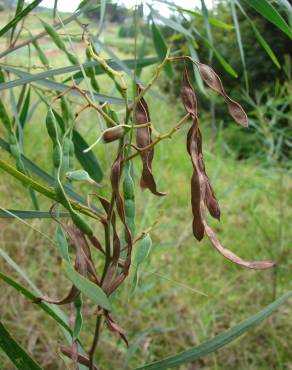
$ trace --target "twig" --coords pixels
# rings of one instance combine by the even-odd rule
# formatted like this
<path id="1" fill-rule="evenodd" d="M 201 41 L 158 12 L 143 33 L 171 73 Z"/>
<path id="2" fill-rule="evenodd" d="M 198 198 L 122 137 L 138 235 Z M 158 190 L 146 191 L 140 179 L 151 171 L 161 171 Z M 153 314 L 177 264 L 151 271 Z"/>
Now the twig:
<path id="1" fill-rule="evenodd" d="M 168 133 L 158 136 L 158 138 L 152 142 L 152 143 L 147 146 L 143 148 L 139 148 L 135 147 L 137 151 L 137 152 L 131 155 L 124 160 L 125 162 L 131 160 L 140 154 L 141 152 L 146 151 L 150 149 L 156 145 L 161 141 L 168 138 L 171 138 L 174 133 L 178 130 L 179 130 L 182 124 L 189 118 L 190 114 L 188 112 L 177 124 L 176 126 L 171 129 Z"/>

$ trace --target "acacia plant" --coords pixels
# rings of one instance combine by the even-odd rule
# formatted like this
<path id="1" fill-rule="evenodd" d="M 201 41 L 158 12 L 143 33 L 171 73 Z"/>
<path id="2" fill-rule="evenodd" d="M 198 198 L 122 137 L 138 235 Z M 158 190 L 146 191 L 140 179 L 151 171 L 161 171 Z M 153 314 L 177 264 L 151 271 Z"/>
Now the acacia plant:
<path id="1" fill-rule="evenodd" d="M 152 168 L 156 146 L 163 140 L 173 138 L 183 125 L 189 126 L 186 142 L 186 148 L 190 156 L 193 172 L 190 176 L 193 236 L 199 241 L 206 235 L 214 248 L 230 261 L 251 269 L 265 269 L 273 267 L 274 263 L 270 261 L 251 262 L 244 260 L 224 247 L 213 230 L 207 222 L 206 211 L 215 219 L 220 220 L 220 207 L 204 165 L 202 133 L 200 129 L 196 95 L 188 73 L 188 64 L 192 64 L 206 86 L 223 96 L 229 113 L 236 123 L 246 128 L 248 124 L 248 119 L 242 107 L 228 96 L 219 77 L 211 67 L 185 55 L 173 55 L 167 50 L 149 82 L 143 85 L 136 79 L 133 98 L 129 96 L 129 85 L 118 65 L 105 59 L 96 53 L 89 30 L 84 26 L 82 38 L 88 61 L 82 65 L 77 58 L 66 46 L 54 28 L 62 26 L 62 21 L 53 27 L 42 20 L 44 33 L 49 35 L 59 49 L 63 51 L 74 67 L 67 68 L 66 72 L 79 70 L 66 85 L 47 79 L 56 75 L 57 71 L 46 70 L 41 78 L 3 64 L 1 72 L 2 90 L 22 85 L 16 109 L 20 113 L 12 118 L 2 99 L 0 103 L 1 118 L 8 140 L 0 139 L 1 147 L 10 153 L 15 162 L 15 166 L 0 158 L 0 168 L 22 183 L 24 191 L 29 191 L 35 211 L 16 211 L 2 209 L 2 214 L 22 219 L 33 217 L 50 217 L 56 224 L 55 244 L 62 260 L 61 267 L 71 284 L 65 297 L 58 299 L 37 292 L 32 292 L 2 272 L 0 276 L 2 280 L 16 289 L 37 307 L 42 309 L 60 325 L 65 332 L 69 345 L 61 346 L 60 351 L 72 360 L 75 367 L 97 369 L 95 354 L 102 329 L 106 328 L 119 336 L 128 345 L 126 331 L 112 310 L 113 293 L 122 285 L 132 269 L 132 286 L 136 284 L 138 267 L 147 255 L 151 246 L 150 229 L 135 231 L 135 197 L 134 168 L 138 157 L 142 162 L 142 171 L 140 177 L 140 187 L 159 197 L 168 195 L 158 190 Z M 50 95 L 49 99 L 44 99 L 38 87 L 33 89 L 48 109 L 45 120 L 46 132 L 51 140 L 52 151 L 53 177 L 25 157 L 22 147 L 22 135 L 29 111 L 31 87 L 26 84 L 35 81 L 59 92 Z M 147 103 L 147 95 L 158 80 L 163 70 L 168 71 L 172 63 L 183 63 L 184 69 L 181 85 L 181 99 L 186 113 L 168 132 L 159 133 L 151 119 L 151 108 Z M 288 293 L 253 317 L 202 345 L 160 361 L 139 367 L 145 369 L 167 369 L 198 358 L 219 348 L 233 340 L 269 314 L 289 298 Z M 92 109 L 105 124 L 95 142 L 102 142 L 111 149 L 117 147 L 117 153 L 111 167 L 109 178 L 102 181 L 108 191 L 109 197 L 104 197 L 96 186 L 101 179 L 101 168 L 89 146 L 75 127 L 76 120 L 86 109 Z M 40 369 L 39 365 L 22 349 L 10 335 L 2 323 L 0 329 L 0 346 L 19 369 Z M 95 307 L 96 324 L 90 348 L 85 349 L 79 337 L 82 326 L 82 295 L 87 297 Z M 34 1 L 25 8 L 20 4 L 15 17 L 0 34 L 11 30 L 11 43 L 5 54 L 14 50 L 17 37 L 13 37 L 17 23 L 40 1 Z M 113 83 L 121 97 L 117 98 L 102 95 L 96 76 L 103 72 Z M 94 185 L 91 194 L 79 194 L 72 188 L 75 181 L 86 181 Z M 38 36 L 30 39 L 25 45 L 32 43 L 45 69 L 50 63 L 37 42 Z M 40 211 L 38 193 L 51 200 L 50 210 Z M 81 109 L 76 110 L 70 100 L 72 94 L 85 100 Z M 80 78 L 87 78 L 91 83 L 90 91 L 84 90 L 75 81 Z M 68 319 L 56 306 L 71 305 L 71 314 Z M 124 115 L 117 114 L 113 107 L 116 103 L 124 105 Z M 10 73 L 18 75 L 20 80 L 4 81 Z M 150 61 L 144 60 L 140 63 L 143 67 Z M 3 256 L 8 262 L 10 258 L 3 252 Z M 82 168 L 76 166 L 75 156 Z"/>

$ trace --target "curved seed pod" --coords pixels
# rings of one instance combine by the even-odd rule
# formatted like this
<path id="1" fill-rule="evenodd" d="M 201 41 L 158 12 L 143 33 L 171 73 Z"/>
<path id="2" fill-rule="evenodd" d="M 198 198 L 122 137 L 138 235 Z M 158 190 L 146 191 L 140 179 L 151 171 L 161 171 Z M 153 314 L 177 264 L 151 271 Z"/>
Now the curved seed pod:
<path id="1" fill-rule="evenodd" d="M 121 126 L 115 126 L 105 130 L 103 133 L 102 138 L 105 143 L 109 143 L 117 140 L 121 138 L 125 135 L 125 127 Z"/>
<path id="2" fill-rule="evenodd" d="M 237 123 L 245 127 L 249 126 L 248 125 L 248 119 L 246 114 L 241 105 L 230 98 L 226 93 L 223 86 L 221 80 L 214 70 L 208 65 L 197 62 L 195 64 L 199 71 L 201 77 L 208 86 L 215 91 L 224 97 L 228 108 L 229 113 Z"/>
<path id="3" fill-rule="evenodd" d="M 205 232 L 212 244 L 220 254 L 221 254 L 226 258 L 237 264 L 242 265 L 251 269 L 265 269 L 273 267 L 274 263 L 270 261 L 266 261 L 252 262 L 244 260 L 236 255 L 228 249 L 224 248 L 218 239 L 216 235 L 209 225 L 207 224 L 205 211 L 206 203 L 205 205 L 207 183 L 205 175 L 201 168 L 199 164 L 199 158 L 197 150 L 196 137 L 193 133 L 192 137 L 190 149 L 194 170 L 196 172 L 199 184 L 200 191 L 199 208 L 200 218 L 199 216 L 200 221 L 203 225 Z"/>
<path id="4" fill-rule="evenodd" d="M 199 177 L 200 175 L 197 169 L 198 165 L 199 164 L 195 165 L 194 162 L 197 158 L 198 149 L 197 146 L 197 142 L 195 139 L 195 132 L 197 129 L 197 118 L 193 123 L 193 124 L 189 131 L 188 136 L 188 140 L 187 144 L 188 146 L 188 150 L 191 156 L 193 164 L 193 174 L 191 180 L 191 200 L 193 219 L 192 227 L 193 229 L 193 233 L 195 237 L 198 241 L 202 240 L 204 233 L 204 227 L 203 222 L 201 217 L 200 206 L 201 194 L 200 181 Z"/>
<path id="5" fill-rule="evenodd" d="M 125 165 L 124 175 L 123 186 L 123 191 L 125 206 L 126 221 L 128 225 L 132 235 L 133 237 L 135 233 L 135 193 L 134 182 L 132 176 L 132 163 L 131 161 L 127 161 Z M 129 154 L 129 148 L 128 150 L 127 154 Z"/>
<path id="6" fill-rule="evenodd" d="M 55 299 L 52 299 L 46 296 L 39 297 L 36 302 L 36 303 L 40 303 L 44 301 L 44 302 L 57 305 L 62 305 L 74 302 L 75 298 L 80 294 L 80 291 L 74 286 L 72 286 L 68 294 L 63 298 L 59 300 Z"/>
<path id="7" fill-rule="evenodd" d="M 57 130 L 56 129 L 57 125 L 55 117 L 51 110 L 48 110 L 46 118 L 46 125 L 47 131 L 50 137 L 54 144 L 55 144 L 58 136 Z"/>
<path id="8" fill-rule="evenodd" d="M 187 112 L 190 113 L 191 117 L 194 118 L 197 116 L 197 103 L 196 96 L 190 83 L 187 71 L 186 65 L 185 64 L 184 69 L 183 78 L 181 91 L 181 95 L 184 106 Z"/>
<path id="9" fill-rule="evenodd" d="M 197 103 L 194 91 L 190 83 L 187 70 L 185 65 L 183 77 L 181 94 L 183 103 L 186 110 L 191 116 L 193 120 L 193 125 L 187 135 L 187 149 L 189 154 L 191 155 L 191 145 L 197 144 L 195 149 L 194 149 L 198 156 L 198 164 L 205 177 L 206 191 L 205 202 L 210 213 L 216 219 L 220 220 L 220 208 L 209 179 L 205 169 L 202 150 L 202 137 L 201 132 L 198 126 L 197 115 Z M 194 218 L 193 229 L 194 234 L 199 241 L 203 238 L 203 227 L 199 216 L 197 199 L 199 195 L 197 174 L 194 173 L 191 181 L 192 201 L 192 209 Z"/>
<path id="10" fill-rule="evenodd" d="M 140 183 L 142 189 L 148 188 L 153 194 L 160 196 L 167 195 L 164 193 L 157 191 L 156 183 L 152 173 L 152 162 L 154 155 L 154 149 L 152 148 L 147 150 L 141 151 L 140 155 L 142 159 L 143 164 L 143 168 Z M 149 123 L 151 122 L 147 104 L 143 97 L 137 104 L 135 111 L 136 123 L 138 125 Z M 151 127 L 141 127 L 136 130 L 136 138 L 137 146 L 142 149 L 146 147 L 152 143 L 151 134 Z M 137 84 L 137 95 L 142 91 L 141 87 Z"/>
<path id="11" fill-rule="evenodd" d="M 84 219 L 82 219 L 84 218 L 74 211 L 75 212 L 70 212 L 72 220 L 74 223 L 84 234 L 89 236 L 89 237 L 93 236 L 93 231 L 91 227 Z"/>
<path id="12" fill-rule="evenodd" d="M 52 39 L 58 48 L 66 52 L 66 48 L 65 43 L 64 43 L 59 35 L 55 29 L 49 24 L 42 20 L 41 21 L 46 31 Z"/>

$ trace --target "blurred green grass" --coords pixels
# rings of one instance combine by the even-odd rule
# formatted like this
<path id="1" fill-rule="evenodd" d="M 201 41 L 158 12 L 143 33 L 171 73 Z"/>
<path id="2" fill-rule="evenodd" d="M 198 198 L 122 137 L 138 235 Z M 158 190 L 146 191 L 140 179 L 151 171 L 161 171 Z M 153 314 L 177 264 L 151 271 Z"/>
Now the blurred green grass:
<path id="1" fill-rule="evenodd" d="M 127 330 L 130 346 L 129 351 L 117 338 L 104 329 L 98 350 L 98 363 L 102 369 L 128 369 L 173 354 L 214 336 L 256 312 L 279 295 L 287 290 L 291 276 L 291 258 L 288 253 L 292 238 L 291 230 L 292 216 L 291 175 L 278 167 L 265 168 L 257 161 L 236 161 L 231 153 L 227 152 L 223 132 L 214 141 L 209 122 L 209 118 L 206 114 L 201 118 L 206 166 L 219 200 L 222 210 L 222 222 L 210 221 L 226 247 L 249 260 L 272 259 L 277 262 L 277 269 L 269 271 L 251 271 L 235 265 L 225 259 L 216 252 L 207 240 L 199 243 L 193 238 L 191 231 L 190 187 L 191 165 L 186 151 L 185 142 L 188 124 L 170 140 L 163 141 L 155 150 L 154 173 L 160 190 L 167 191 L 168 196 L 162 199 L 138 189 L 140 165 L 136 158 L 135 180 L 137 187 L 137 231 L 141 232 L 157 219 L 158 223 L 152 231 L 153 247 L 149 260 L 143 264 L 138 291 L 129 298 L 127 281 L 118 292 L 114 300 L 114 319 Z M 190 370 L 205 369 L 227 370 L 234 369 L 245 370 L 290 369 L 291 363 L 290 345 L 292 338 L 288 307 L 284 306 L 272 317 L 239 340 L 214 354 L 181 368 Z M 63 341 L 62 334 L 49 319 L 9 287 L 4 288 L 0 297 L 2 318 L 14 335 L 47 370 L 70 368 L 58 355 L 58 347 Z M 67 283 L 60 272 L 58 254 L 45 239 L 17 221 L 0 220 L 0 245 L 27 273 L 42 291 L 50 296 L 59 297 L 65 292 Z M 27 156 L 49 171 L 51 150 L 44 124 L 45 107 L 41 104 L 24 131 L 24 150 Z M 179 101 L 160 100 L 148 94 L 148 100 L 154 125 L 161 132 L 167 132 L 182 115 Z M 2 207 L 28 210 L 31 206 L 29 197 L 21 185 L 8 175 L 1 173 L 0 187 Z M 94 141 L 99 129 L 94 112 L 85 112 L 78 120 L 77 125 L 90 144 Z M 105 148 L 101 143 L 94 150 L 101 162 L 106 176 L 109 176 L 109 164 L 115 155 L 115 144 L 108 144 Z M 93 332 L 94 309 L 90 303 L 86 307 L 82 340 L 88 349 Z M 105 39 L 122 58 L 126 55 L 128 39 L 115 41 L 115 29 Z M 45 50 L 53 54 L 52 67 L 63 66 L 67 59 L 46 39 Z M 53 235 L 54 225 L 48 220 L 29 221 L 33 226 L 49 235 Z M 0 354 L 0 363 L 3 369 L 14 369 L 4 356 Z M 107 80 L 103 75 L 98 79 L 104 93 L 108 90 Z M 1 261 L 1 270 L 18 278 L 8 265 Z M 142 79 L 147 81 L 154 68 L 148 68 L 143 72 Z M 15 63 L 23 54 L 8 57 L 8 62 Z M 87 186 L 80 186 L 83 195 L 93 190 Z M 42 210 L 50 204 L 41 198 Z M 74 99 L 76 111 L 81 100 Z M 108 188 L 100 188 L 103 194 L 108 193 Z M 73 27 L 70 32 L 81 32 L 78 28 Z M 83 58 L 81 45 L 78 50 Z M 9 158 L 2 151 L 1 157 Z"/>

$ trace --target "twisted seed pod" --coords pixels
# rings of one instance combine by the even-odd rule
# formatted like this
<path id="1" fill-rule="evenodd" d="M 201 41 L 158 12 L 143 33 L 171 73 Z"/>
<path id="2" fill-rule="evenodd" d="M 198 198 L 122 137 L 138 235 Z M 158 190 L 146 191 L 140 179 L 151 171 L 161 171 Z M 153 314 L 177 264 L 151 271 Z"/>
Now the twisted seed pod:
<path id="1" fill-rule="evenodd" d="M 226 102 L 229 113 L 237 123 L 245 127 L 249 126 L 248 125 L 248 119 L 246 114 L 241 105 L 230 98 L 226 93 L 223 86 L 221 80 L 214 70 L 210 66 L 198 62 L 194 62 L 200 73 L 201 77 L 208 86 L 212 89 L 218 93 L 223 96 Z"/>
<path id="2" fill-rule="evenodd" d="M 142 175 L 141 176 L 140 185 L 142 189 L 148 188 L 153 194 L 160 196 L 166 195 L 166 193 L 159 192 L 157 189 L 156 183 L 152 173 L 152 163 L 154 155 L 154 149 L 152 148 L 147 150 L 141 151 L 140 155 L 143 163 Z M 146 124 L 151 122 L 148 107 L 146 101 L 142 98 L 138 103 L 135 110 L 136 124 L 139 125 Z M 152 143 L 151 134 L 151 127 L 142 127 L 137 129 L 136 134 L 136 141 L 139 148 L 142 149 L 146 147 Z M 140 94 L 142 90 L 138 84 L 137 87 L 137 94 Z"/>
<path id="3" fill-rule="evenodd" d="M 186 65 L 185 64 L 184 69 L 183 78 L 181 91 L 181 95 L 184 106 L 186 110 L 191 116 L 194 119 L 197 115 L 197 102 L 195 94 L 190 83 L 186 67 Z"/>
<path id="4" fill-rule="evenodd" d="M 191 200 L 192 204 L 193 220 L 193 233 L 197 240 L 201 240 L 206 233 L 213 247 L 226 258 L 237 264 L 253 269 L 265 269 L 273 267 L 274 263 L 270 261 L 264 261 L 252 262 L 244 260 L 236 255 L 221 244 L 216 235 L 206 221 L 206 205 L 214 218 L 220 218 L 220 210 L 204 166 L 202 150 L 202 138 L 200 130 L 198 126 L 198 119 L 195 117 L 187 136 L 187 149 L 191 157 L 193 168 L 193 173 L 191 183 L 191 192 L 192 196 Z M 208 82 L 217 88 L 217 82 L 213 79 L 213 75 L 210 77 Z M 183 84 L 188 84 L 188 78 L 183 78 Z M 195 92 L 189 92 L 190 96 Z M 186 99 L 183 96 L 183 101 Z M 187 73 L 186 69 L 184 73 Z"/>

